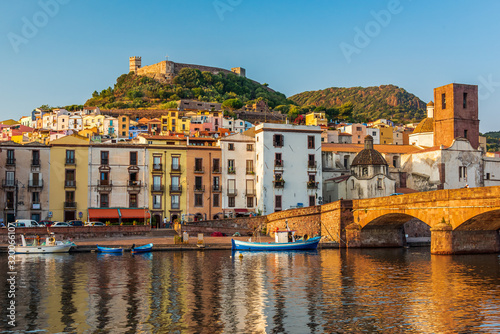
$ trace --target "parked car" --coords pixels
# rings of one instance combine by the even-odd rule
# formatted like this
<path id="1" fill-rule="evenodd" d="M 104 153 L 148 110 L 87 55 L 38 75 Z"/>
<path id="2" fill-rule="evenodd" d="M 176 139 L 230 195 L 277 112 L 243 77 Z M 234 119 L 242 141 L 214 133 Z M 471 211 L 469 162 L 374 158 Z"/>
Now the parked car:
<path id="1" fill-rule="evenodd" d="M 71 226 L 76 227 L 80 226 L 84 226 L 84 225 L 83 221 L 79 220 L 73 220 L 68 222 L 68 224 Z"/>
<path id="2" fill-rule="evenodd" d="M 71 227 L 71 225 L 67 224 L 69 223 L 63 222 L 55 222 L 50 226 L 53 227 Z"/>
<path id="3" fill-rule="evenodd" d="M 53 221 L 47 220 L 43 220 L 37 223 L 40 224 L 38 225 L 49 227 L 53 224 Z"/>
<path id="4" fill-rule="evenodd" d="M 106 224 L 102 222 L 89 222 L 85 223 L 85 226 L 106 226 Z"/>
<path id="5" fill-rule="evenodd" d="M 34 220 L 23 219 L 19 219 L 15 221 L 15 226 L 18 227 L 37 227 L 39 226 L 37 222 Z"/>

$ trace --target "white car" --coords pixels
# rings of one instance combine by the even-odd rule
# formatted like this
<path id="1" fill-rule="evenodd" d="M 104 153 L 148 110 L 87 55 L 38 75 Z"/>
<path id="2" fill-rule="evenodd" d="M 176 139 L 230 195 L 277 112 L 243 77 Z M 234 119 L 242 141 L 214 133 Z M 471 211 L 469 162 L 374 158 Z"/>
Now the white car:
<path id="1" fill-rule="evenodd" d="M 55 222 L 50 226 L 53 227 L 71 227 L 71 225 L 67 224 L 69 223 L 63 222 Z"/>
<path id="2" fill-rule="evenodd" d="M 106 224 L 101 222 L 89 222 L 85 223 L 85 226 L 106 226 Z"/>

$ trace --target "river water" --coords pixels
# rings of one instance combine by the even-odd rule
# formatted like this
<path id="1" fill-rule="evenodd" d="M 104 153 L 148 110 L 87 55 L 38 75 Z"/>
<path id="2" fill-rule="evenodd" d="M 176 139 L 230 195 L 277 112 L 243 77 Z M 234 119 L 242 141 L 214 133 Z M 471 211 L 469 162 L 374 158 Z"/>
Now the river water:
<path id="1" fill-rule="evenodd" d="M 500 333 L 500 259 L 498 255 L 433 256 L 426 247 L 405 249 L 321 250 L 310 252 L 257 253 L 222 251 L 155 252 L 143 255 L 101 255 L 93 253 L 26 255 L 16 255 L 16 328 L 7 323 L 8 296 L 7 256 L 1 256 L 0 290 L 1 332 L 74 333 L 361 333 Z"/>

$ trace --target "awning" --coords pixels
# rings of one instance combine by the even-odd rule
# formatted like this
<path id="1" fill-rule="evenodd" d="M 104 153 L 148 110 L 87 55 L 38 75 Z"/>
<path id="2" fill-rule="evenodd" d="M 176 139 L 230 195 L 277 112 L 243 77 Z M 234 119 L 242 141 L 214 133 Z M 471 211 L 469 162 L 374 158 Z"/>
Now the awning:
<path id="1" fill-rule="evenodd" d="M 248 209 L 234 209 L 234 212 L 237 213 L 247 213 L 248 211 Z"/>
<path id="2" fill-rule="evenodd" d="M 139 219 L 150 218 L 150 214 L 148 210 L 146 209 L 118 209 L 121 214 L 121 218 L 124 219 Z"/>
<path id="3" fill-rule="evenodd" d="M 117 209 L 88 209 L 89 220 L 96 219 L 106 218 L 113 219 L 120 219 L 119 214 Z"/>

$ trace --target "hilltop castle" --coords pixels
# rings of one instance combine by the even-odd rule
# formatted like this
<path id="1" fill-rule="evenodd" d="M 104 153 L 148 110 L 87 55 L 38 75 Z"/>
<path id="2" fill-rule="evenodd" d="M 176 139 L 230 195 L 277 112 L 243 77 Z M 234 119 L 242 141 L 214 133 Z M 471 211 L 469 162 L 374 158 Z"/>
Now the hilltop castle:
<path id="1" fill-rule="evenodd" d="M 136 57 L 129 57 L 129 72 L 133 72 L 137 74 L 150 77 L 162 82 L 169 82 L 184 68 L 193 68 L 202 71 L 207 71 L 213 74 L 224 73 L 228 74 L 233 73 L 246 78 L 246 69 L 239 67 L 231 68 L 231 71 L 225 69 L 213 67 L 189 64 L 177 63 L 166 60 L 155 64 L 142 67 L 141 61 L 141 57 L 134 56 Z"/>

